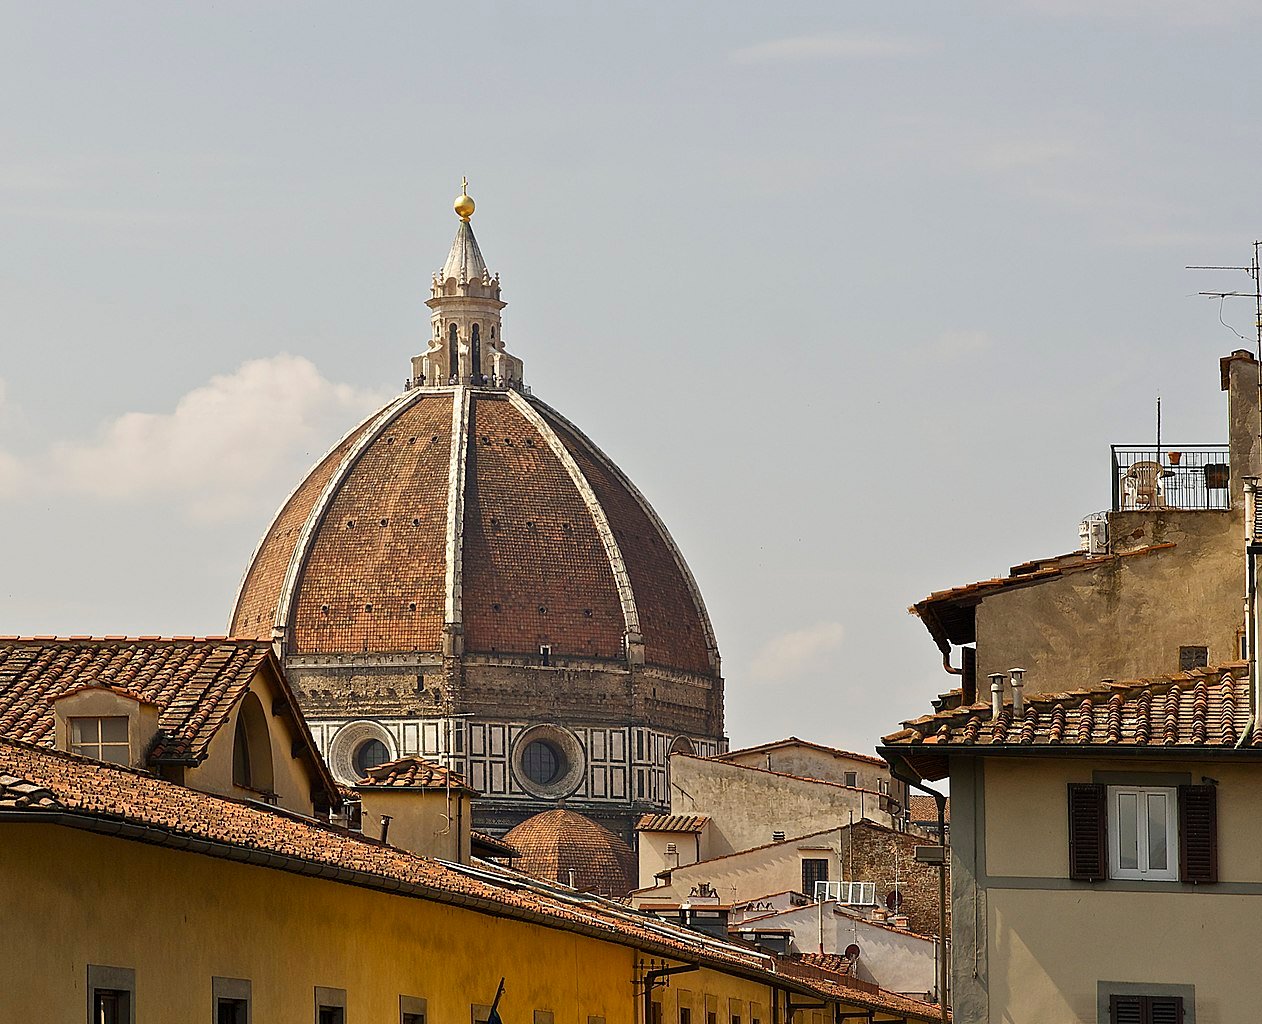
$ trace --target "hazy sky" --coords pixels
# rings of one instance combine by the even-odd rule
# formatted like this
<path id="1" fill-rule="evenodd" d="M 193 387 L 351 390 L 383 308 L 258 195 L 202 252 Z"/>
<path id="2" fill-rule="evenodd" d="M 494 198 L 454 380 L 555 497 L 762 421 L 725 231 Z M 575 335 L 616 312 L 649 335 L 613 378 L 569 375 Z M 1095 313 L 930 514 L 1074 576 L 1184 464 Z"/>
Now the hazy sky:
<path id="1" fill-rule="evenodd" d="M 311 462 L 358 418 L 397 390 L 430 331 L 424 300 L 457 226 L 449 204 L 467 173 L 480 245 L 508 300 L 504 336 L 538 394 L 584 428 L 644 490 L 679 542 L 705 594 L 723 655 L 733 745 L 793 734 L 863 749 L 952 684 L 927 633 L 904 609 L 930 591 L 1002 573 L 1013 563 L 1075 548 L 1077 520 L 1109 503 L 1109 443 L 1149 439 L 1159 389 L 1168 440 L 1226 440 L 1216 358 L 1240 344 L 1198 289 L 1248 287 L 1246 275 L 1185 272 L 1186 263 L 1245 263 L 1256 235 L 1259 156 L 1257 3 L 1122 2 L 549 4 L 191 3 L 35 4 L 0 2 L 0 530 L 0 633 L 220 634 L 249 555 L 276 508 Z M 1250 336 L 1251 308 L 1227 303 L 1226 322 Z"/>

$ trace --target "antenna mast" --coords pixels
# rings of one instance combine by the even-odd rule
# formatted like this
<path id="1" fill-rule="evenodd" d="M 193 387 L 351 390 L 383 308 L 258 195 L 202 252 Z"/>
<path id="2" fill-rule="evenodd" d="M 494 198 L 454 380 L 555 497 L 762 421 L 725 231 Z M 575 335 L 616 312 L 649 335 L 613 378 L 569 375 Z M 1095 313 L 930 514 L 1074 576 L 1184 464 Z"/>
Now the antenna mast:
<path id="1" fill-rule="evenodd" d="M 1203 296 L 1220 299 L 1220 303 L 1228 297 L 1244 297 L 1253 298 L 1255 305 L 1255 354 L 1260 368 L 1259 387 L 1258 453 L 1262 456 L 1262 258 L 1262 240 L 1256 240 L 1253 244 L 1253 255 L 1249 266 L 1192 265 L 1184 269 L 1245 271 L 1249 274 L 1254 286 L 1252 292 L 1226 291 L 1205 291 L 1198 293 Z"/>

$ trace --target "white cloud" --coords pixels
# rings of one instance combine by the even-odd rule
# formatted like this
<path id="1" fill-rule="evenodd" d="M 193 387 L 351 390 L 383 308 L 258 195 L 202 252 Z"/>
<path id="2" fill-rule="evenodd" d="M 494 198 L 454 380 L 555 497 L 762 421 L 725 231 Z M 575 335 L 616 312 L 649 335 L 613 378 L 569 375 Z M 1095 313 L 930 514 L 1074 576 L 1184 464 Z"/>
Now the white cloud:
<path id="1" fill-rule="evenodd" d="M 729 58 L 736 63 L 751 64 L 792 61 L 847 59 L 878 59 L 907 57 L 921 55 L 935 48 L 934 44 L 917 38 L 871 33 L 841 33 L 833 32 L 799 36 L 767 41 L 732 51 Z"/>
<path id="2" fill-rule="evenodd" d="M 824 622 L 798 630 L 783 632 L 772 637 L 756 652 L 750 663 L 751 674 L 758 680 L 783 680 L 798 677 L 810 671 L 823 668 L 827 660 L 842 644 L 845 628 L 838 622 Z"/>
<path id="3" fill-rule="evenodd" d="M 68 493 L 111 502 L 160 501 L 178 506 L 189 518 L 201 521 L 223 521 L 254 513 L 261 496 L 277 494 L 277 478 L 292 479 L 295 463 L 314 456 L 329 441 L 383 401 L 383 396 L 326 380 L 308 359 L 285 354 L 248 361 L 231 374 L 220 375 L 184 395 L 170 413 L 127 412 L 106 423 L 94 440 L 58 442 L 45 456 L 22 461 L 0 453 L 0 490 L 24 476 L 36 490 Z"/>

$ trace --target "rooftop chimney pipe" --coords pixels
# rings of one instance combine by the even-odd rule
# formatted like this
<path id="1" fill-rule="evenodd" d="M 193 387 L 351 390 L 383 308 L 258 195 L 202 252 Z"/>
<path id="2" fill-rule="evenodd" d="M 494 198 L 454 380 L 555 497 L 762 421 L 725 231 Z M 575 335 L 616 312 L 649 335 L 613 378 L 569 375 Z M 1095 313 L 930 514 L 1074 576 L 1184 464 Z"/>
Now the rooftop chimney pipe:
<path id="1" fill-rule="evenodd" d="M 1024 712 L 1023 679 L 1025 670 L 1021 668 L 1011 668 L 1010 673 L 1013 698 L 1013 710 L 1014 720 L 1022 720 Z"/>
<path id="2" fill-rule="evenodd" d="M 383 814 L 381 817 L 381 843 L 386 844 L 388 840 L 388 832 L 392 816 Z"/>
<path id="3" fill-rule="evenodd" d="M 1003 685 L 1006 677 L 1003 673 L 993 673 L 988 676 L 991 686 L 992 720 L 997 719 L 1000 714 L 1002 708 L 1003 692 Z"/>

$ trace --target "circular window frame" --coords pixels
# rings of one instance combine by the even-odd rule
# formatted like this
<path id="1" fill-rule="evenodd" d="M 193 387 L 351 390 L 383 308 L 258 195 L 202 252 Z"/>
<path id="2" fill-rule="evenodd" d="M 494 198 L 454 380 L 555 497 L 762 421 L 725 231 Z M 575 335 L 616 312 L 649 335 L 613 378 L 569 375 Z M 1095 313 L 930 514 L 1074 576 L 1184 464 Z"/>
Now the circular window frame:
<path id="1" fill-rule="evenodd" d="M 580 787 L 586 771 L 586 756 L 582 745 L 575 734 L 557 725 L 541 724 L 526 729 L 517 737 L 513 745 L 510 762 L 513 775 L 519 786 L 530 795 L 546 799 L 558 799 L 568 797 Z M 544 784 L 537 783 L 528 776 L 524 768 L 525 751 L 535 741 L 543 741 L 552 746 L 567 762 L 565 771 L 550 783 Z"/>
<path id="2" fill-rule="evenodd" d="M 352 785 L 360 779 L 354 764 L 354 756 L 359 747 L 367 740 L 376 739 L 385 746 L 389 754 L 388 760 L 396 760 L 400 755 L 395 739 L 381 724 L 371 721 L 360 720 L 347 723 L 337 731 L 330 742 L 327 759 L 331 771 L 337 781 L 346 785 Z"/>

